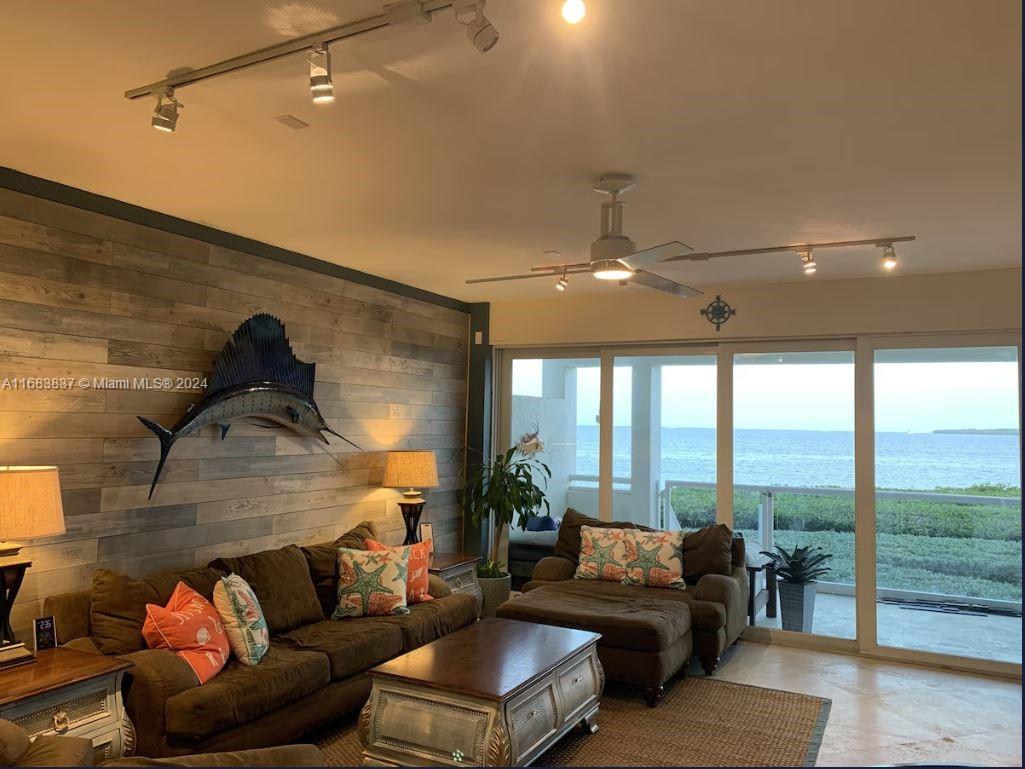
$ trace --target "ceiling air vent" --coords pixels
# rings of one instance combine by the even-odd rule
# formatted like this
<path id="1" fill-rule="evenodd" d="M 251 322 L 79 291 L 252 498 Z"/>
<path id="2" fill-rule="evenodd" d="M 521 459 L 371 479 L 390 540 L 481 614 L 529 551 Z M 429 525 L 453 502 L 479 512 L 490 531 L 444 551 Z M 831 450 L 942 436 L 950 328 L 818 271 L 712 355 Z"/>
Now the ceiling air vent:
<path id="1" fill-rule="evenodd" d="M 309 124 L 298 118 L 292 115 L 286 114 L 274 118 L 275 120 L 288 127 L 294 129 L 303 129 L 309 127 Z"/>

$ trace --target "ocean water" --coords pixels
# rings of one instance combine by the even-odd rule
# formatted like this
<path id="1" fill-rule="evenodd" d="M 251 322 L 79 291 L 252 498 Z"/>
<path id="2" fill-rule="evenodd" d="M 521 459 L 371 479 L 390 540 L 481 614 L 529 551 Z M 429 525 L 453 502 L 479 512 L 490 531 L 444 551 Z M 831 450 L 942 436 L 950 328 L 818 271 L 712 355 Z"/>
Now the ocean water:
<path id="1" fill-rule="evenodd" d="M 878 488 L 930 490 L 940 487 L 963 487 L 984 483 L 1000 483 L 1020 487 L 1019 436 L 933 433 L 876 433 L 876 475 Z M 854 434 L 849 432 L 737 429 L 734 434 L 734 483 L 809 487 L 824 486 L 854 488 Z M 696 428 L 663 428 L 661 438 L 661 473 L 662 479 L 715 482 L 715 430 Z M 598 426 L 577 425 L 577 473 L 598 475 Z M 630 475 L 630 427 L 614 427 L 613 474 L 617 477 Z"/>

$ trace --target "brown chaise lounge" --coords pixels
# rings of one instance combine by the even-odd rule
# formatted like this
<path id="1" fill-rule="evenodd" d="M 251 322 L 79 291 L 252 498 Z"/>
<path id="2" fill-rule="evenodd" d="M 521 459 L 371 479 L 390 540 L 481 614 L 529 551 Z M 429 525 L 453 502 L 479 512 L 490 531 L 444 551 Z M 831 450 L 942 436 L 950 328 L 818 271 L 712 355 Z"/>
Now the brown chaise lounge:
<path id="1" fill-rule="evenodd" d="M 60 643 L 85 651 L 118 655 L 132 662 L 125 703 L 137 733 L 136 753 L 156 757 L 267 747 L 288 743 L 364 704 L 371 688 L 365 670 L 472 623 L 478 618 L 476 600 L 469 594 L 452 594 L 446 583 L 432 576 L 430 591 L 435 600 L 411 605 L 409 615 L 329 620 L 335 605 L 337 547 L 361 547 L 366 538 L 374 536 L 372 524 L 364 523 L 333 542 L 303 547 L 293 546 L 240 557 L 216 559 L 206 568 L 159 572 L 138 580 L 106 569 L 95 572 L 91 590 L 54 596 L 46 600 L 44 612 L 54 615 Z M 210 681 L 200 686 L 190 667 L 172 651 L 146 648 L 141 633 L 146 603 L 165 604 L 180 579 L 209 599 L 218 578 L 232 571 L 249 581 L 260 602 L 272 635 L 271 648 L 257 666 L 246 666 L 233 659 Z"/>
<path id="2" fill-rule="evenodd" d="M 522 594 L 499 607 L 496 616 L 589 630 L 603 635 L 597 650 L 608 678 L 642 685 L 652 707 L 661 700 L 664 683 L 680 670 L 684 671 L 693 653 L 698 656 L 707 675 L 716 669 L 722 651 L 738 639 L 745 628 L 749 590 L 744 563 L 744 539 L 735 538 L 725 525 L 712 526 L 686 535 L 684 542 L 684 574 L 688 583 L 687 590 L 658 589 L 603 581 L 573 579 L 580 550 L 580 526 L 646 528 L 629 523 L 599 521 L 569 509 L 563 519 L 553 556 L 540 560 Z"/>

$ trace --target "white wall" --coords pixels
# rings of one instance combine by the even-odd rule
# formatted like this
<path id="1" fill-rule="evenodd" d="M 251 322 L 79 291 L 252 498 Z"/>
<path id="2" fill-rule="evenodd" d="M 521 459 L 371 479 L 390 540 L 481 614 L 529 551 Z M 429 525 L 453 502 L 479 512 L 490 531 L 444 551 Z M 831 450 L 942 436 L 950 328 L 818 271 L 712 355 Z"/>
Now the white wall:
<path id="1" fill-rule="evenodd" d="M 776 338 L 875 334 L 1021 330 L 1021 269 L 1013 269 L 828 281 L 816 280 L 776 284 L 749 284 L 706 290 L 706 296 L 685 300 L 643 288 L 609 286 L 586 294 L 566 294 L 538 300 L 492 302 L 491 310 L 491 341 L 497 346 Z M 718 333 L 698 312 L 719 292 L 738 312 Z"/>

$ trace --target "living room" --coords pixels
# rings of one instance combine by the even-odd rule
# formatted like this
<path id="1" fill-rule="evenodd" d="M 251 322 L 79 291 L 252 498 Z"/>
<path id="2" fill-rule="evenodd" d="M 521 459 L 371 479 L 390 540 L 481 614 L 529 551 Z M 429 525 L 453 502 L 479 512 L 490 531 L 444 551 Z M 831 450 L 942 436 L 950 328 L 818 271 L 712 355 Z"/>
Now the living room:
<path id="1" fill-rule="evenodd" d="M 682 0 L 319 0 L 163 4 L 99 0 L 92 3 L 7 3 L 0 11 L 3 118 L 0 129 L 0 764 L 15 766 L 168 765 L 377 766 L 827 766 L 1021 766 L 1021 7 L 1011 0 L 693 2 Z"/>

